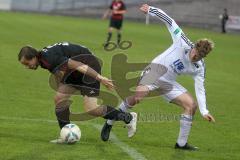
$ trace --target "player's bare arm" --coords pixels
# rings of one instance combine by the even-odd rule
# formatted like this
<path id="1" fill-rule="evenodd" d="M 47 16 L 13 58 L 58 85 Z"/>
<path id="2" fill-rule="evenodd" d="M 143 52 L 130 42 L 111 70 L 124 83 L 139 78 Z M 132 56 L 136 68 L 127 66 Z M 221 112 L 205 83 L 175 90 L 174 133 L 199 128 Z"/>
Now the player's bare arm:
<path id="1" fill-rule="evenodd" d="M 93 69 L 87 65 L 83 63 L 70 59 L 69 59 L 68 63 L 68 67 L 71 69 L 74 69 L 82 73 L 94 78 L 100 82 L 106 87 L 110 90 L 114 89 L 114 84 L 113 86 L 112 80 L 109 79 L 103 76 L 98 73 Z"/>
<path id="2" fill-rule="evenodd" d="M 113 13 L 116 14 L 125 14 L 126 12 L 126 10 L 120 10 L 122 11 L 114 10 L 113 9 Z"/>
<path id="3" fill-rule="evenodd" d="M 104 14 L 103 13 L 102 19 L 106 19 L 112 12 L 112 10 L 108 9 L 107 9 Z"/>

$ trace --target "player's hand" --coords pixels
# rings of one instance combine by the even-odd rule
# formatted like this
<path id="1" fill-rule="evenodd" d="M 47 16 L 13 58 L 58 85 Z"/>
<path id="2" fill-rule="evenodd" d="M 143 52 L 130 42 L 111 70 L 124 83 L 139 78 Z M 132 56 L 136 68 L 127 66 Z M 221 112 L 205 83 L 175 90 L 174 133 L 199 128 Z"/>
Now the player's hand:
<path id="1" fill-rule="evenodd" d="M 149 5 L 147 4 L 143 4 L 140 8 L 140 9 L 143 13 L 147 14 L 149 9 Z"/>
<path id="2" fill-rule="evenodd" d="M 109 79 L 105 77 L 101 76 L 100 75 L 99 80 L 107 89 L 112 90 L 115 88 L 115 87 L 112 80 Z"/>
<path id="3" fill-rule="evenodd" d="M 214 117 L 210 114 L 207 114 L 203 116 L 204 118 L 210 122 L 215 122 L 215 121 Z"/>
<path id="4" fill-rule="evenodd" d="M 110 11 L 108 10 L 103 14 L 102 18 L 103 20 L 107 19 L 108 15 L 109 17 Z"/>
<path id="5" fill-rule="evenodd" d="M 117 10 L 113 10 L 112 13 L 115 14 L 119 14 L 119 11 Z"/>

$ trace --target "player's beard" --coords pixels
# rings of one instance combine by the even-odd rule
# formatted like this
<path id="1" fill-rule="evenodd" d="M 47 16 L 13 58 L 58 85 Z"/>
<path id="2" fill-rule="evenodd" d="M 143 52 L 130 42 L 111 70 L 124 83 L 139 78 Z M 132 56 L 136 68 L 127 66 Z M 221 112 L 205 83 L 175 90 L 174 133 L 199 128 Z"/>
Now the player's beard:
<path id="1" fill-rule="evenodd" d="M 38 66 L 38 64 L 35 65 L 30 67 L 30 69 L 35 70 L 37 70 Z"/>

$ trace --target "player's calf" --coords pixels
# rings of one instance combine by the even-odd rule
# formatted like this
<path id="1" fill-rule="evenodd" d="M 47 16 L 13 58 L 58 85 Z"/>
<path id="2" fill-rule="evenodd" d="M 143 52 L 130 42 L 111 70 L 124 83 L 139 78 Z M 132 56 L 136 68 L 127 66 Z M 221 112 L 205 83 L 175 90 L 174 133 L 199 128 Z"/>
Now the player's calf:
<path id="1" fill-rule="evenodd" d="M 55 111 L 56 116 L 58 121 L 59 126 L 61 129 L 66 125 L 70 123 L 70 121 L 69 117 L 70 113 L 69 106 L 56 106 Z"/>
<path id="2" fill-rule="evenodd" d="M 71 104 L 71 101 L 69 100 L 61 100 L 63 101 L 58 101 L 58 103 L 56 103 L 55 112 L 60 129 L 61 127 L 62 129 L 65 125 L 70 123 L 70 118 L 69 120 L 70 112 L 69 108 Z"/>

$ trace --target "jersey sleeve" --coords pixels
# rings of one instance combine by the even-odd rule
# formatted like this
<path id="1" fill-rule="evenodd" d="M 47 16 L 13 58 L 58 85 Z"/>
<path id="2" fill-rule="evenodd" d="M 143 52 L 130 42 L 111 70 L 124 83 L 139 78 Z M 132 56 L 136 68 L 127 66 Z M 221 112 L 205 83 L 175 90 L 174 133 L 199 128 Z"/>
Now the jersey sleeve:
<path id="1" fill-rule="evenodd" d="M 177 24 L 174 19 L 173 19 L 169 16 L 163 11 L 161 9 L 150 6 L 148 12 L 149 15 L 156 17 L 162 21 L 163 22 L 164 22 L 168 29 L 171 35 L 172 39 L 174 43 L 181 39 L 182 31 L 182 30 Z"/>
<path id="2" fill-rule="evenodd" d="M 200 72 L 193 76 L 195 83 L 195 91 L 198 104 L 199 108 L 201 114 L 204 115 L 208 114 L 209 112 L 207 108 L 206 99 L 206 93 L 204 85 L 205 77 L 205 69 L 203 68 Z"/>

